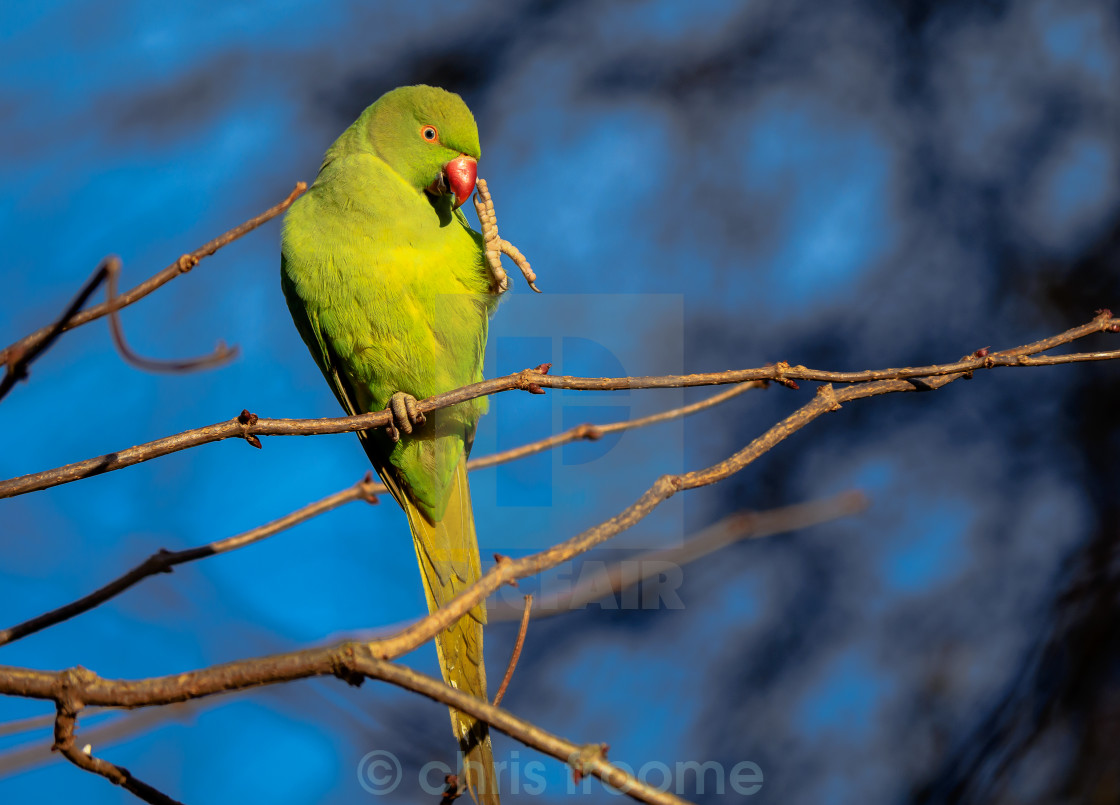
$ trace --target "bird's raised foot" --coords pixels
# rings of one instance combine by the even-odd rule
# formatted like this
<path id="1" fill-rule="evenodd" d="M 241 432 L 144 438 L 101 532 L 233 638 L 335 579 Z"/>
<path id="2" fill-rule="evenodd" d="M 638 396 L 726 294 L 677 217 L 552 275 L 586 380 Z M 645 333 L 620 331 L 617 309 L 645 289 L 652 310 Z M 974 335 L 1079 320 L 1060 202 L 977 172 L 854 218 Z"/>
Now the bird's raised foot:
<path id="1" fill-rule="evenodd" d="M 475 209 L 479 219 L 483 237 L 484 258 L 491 275 L 491 288 L 494 293 L 503 294 L 510 288 L 510 281 L 501 263 L 501 255 L 506 254 L 517 264 L 531 289 L 540 294 L 535 282 L 537 276 L 532 270 L 528 261 L 520 251 L 508 241 L 500 238 L 498 231 L 493 201 L 484 179 L 478 178 L 476 184 L 476 192 L 474 200 Z"/>
<path id="2" fill-rule="evenodd" d="M 411 434 L 415 426 L 422 425 L 425 421 L 425 416 L 418 408 L 418 403 L 415 397 L 404 392 L 397 392 L 391 396 L 388 405 L 388 409 L 392 415 L 392 422 L 385 428 L 393 442 L 399 442 L 401 430 L 406 434 Z"/>

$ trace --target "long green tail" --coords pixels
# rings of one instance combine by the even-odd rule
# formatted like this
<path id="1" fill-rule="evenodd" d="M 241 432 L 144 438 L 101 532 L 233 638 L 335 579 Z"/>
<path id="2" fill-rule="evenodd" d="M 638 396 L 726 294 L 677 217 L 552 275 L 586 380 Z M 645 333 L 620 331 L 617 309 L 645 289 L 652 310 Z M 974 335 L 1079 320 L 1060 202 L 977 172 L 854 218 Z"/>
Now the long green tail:
<path id="1" fill-rule="evenodd" d="M 462 457 L 451 481 L 452 489 L 444 516 L 440 522 L 431 524 L 405 494 L 398 497 L 407 515 L 413 537 L 429 611 L 445 605 L 482 575 L 466 468 L 466 458 Z M 483 659 L 483 626 L 486 621 L 485 604 L 481 601 L 457 622 L 436 637 L 436 647 L 444 680 L 453 687 L 487 701 L 485 669 Z M 500 805 L 488 725 L 451 708 L 452 727 L 463 757 L 465 782 L 477 794 L 480 805 Z"/>

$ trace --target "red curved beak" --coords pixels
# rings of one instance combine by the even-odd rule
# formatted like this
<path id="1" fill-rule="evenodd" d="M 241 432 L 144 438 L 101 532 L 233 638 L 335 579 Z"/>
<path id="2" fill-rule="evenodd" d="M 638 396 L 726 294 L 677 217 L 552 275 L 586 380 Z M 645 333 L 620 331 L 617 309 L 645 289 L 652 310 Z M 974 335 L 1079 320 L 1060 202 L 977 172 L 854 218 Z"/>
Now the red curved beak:
<path id="1" fill-rule="evenodd" d="M 469 198 L 475 187 L 477 176 L 477 163 L 473 158 L 466 156 L 461 156 L 450 161 L 445 165 L 441 174 L 428 190 L 438 194 L 442 178 L 446 184 L 444 188 L 455 196 L 454 208 L 458 208 Z"/>

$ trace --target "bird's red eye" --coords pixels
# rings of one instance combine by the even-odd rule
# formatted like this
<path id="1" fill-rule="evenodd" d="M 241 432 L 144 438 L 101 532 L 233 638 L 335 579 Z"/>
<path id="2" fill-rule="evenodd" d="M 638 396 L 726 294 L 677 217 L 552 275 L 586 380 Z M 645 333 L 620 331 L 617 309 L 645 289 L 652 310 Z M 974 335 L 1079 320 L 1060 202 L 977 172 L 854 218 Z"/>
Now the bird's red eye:
<path id="1" fill-rule="evenodd" d="M 438 131 L 434 126 L 426 125 L 422 127 L 421 132 L 422 136 L 427 140 L 431 142 L 437 141 L 438 137 Z"/>

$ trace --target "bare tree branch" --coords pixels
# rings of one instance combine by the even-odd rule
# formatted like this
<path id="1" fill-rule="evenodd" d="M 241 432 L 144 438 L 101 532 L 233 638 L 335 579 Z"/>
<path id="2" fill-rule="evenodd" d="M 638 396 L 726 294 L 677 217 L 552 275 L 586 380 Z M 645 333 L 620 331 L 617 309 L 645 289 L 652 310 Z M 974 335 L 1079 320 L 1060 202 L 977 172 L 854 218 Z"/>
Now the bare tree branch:
<path id="1" fill-rule="evenodd" d="M 189 271 L 203 259 L 286 211 L 300 194 L 306 190 L 307 184 L 299 181 L 285 200 L 266 211 L 205 244 L 192 252 L 184 255 L 161 271 L 118 297 L 118 303 L 115 307 L 107 301 L 77 313 L 64 322 L 61 331 L 65 331 L 89 322 L 134 303 L 180 275 Z M 35 331 L 0 351 L 0 362 L 7 364 L 18 359 L 18 355 L 33 350 L 42 351 L 42 341 L 51 337 L 55 326 L 48 326 Z"/>
<path id="2" fill-rule="evenodd" d="M 498 708 L 518 663 L 533 608 L 532 596 L 526 596 L 518 637 L 493 705 L 390 661 L 426 643 L 502 587 L 583 554 L 637 524 L 676 492 L 717 483 L 744 468 L 801 428 L 850 401 L 888 393 L 935 390 L 984 368 L 1052 365 L 1120 358 L 1120 350 L 1045 356 L 1038 354 L 1098 332 L 1120 332 L 1120 319 L 1103 309 L 1092 322 L 1035 343 L 994 353 L 984 348 L 953 363 L 852 372 L 821 371 L 783 362 L 757 369 L 652 377 L 590 378 L 548 375 L 548 365 L 477 383 L 419 401 L 422 414 L 482 396 L 513 390 L 543 393 L 545 388 L 583 390 L 667 388 L 728 384 L 737 386 L 698 403 L 627 422 L 579 426 L 558 435 L 471 462 L 471 469 L 491 466 L 570 443 L 693 413 L 771 381 L 796 389 L 798 380 L 824 383 L 811 400 L 734 454 L 705 469 L 660 477 L 635 502 L 611 518 L 547 550 L 515 560 L 505 558 L 448 604 L 386 637 L 246 659 L 174 675 L 137 680 L 107 680 L 79 666 L 59 673 L 0 665 L 0 693 L 55 702 L 54 748 L 80 769 L 101 775 L 149 803 L 177 805 L 175 800 L 136 778 L 126 769 L 95 756 L 89 746 L 79 750 L 75 733 L 78 715 L 90 707 L 154 707 L 303 678 L 332 675 L 357 686 L 366 678 L 383 680 L 465 712 L 520 741 L 569 764 L 576 778 L 589 774 L 645 803 L 682 803 L 680 798 L 653 788 L 607 761 L 605 744 L 576 745 Z M 123 294 L 117 295 L 118 259 L 108 257 L 59 319 L 0 351 L 7 372 L 0 380 L 0 400 L 27 374 L 29 365 L 66 330 L 107 315 L 116 346 L 128 363 L 153 371 L 186 371 L 223 363 L 237 353 L 221 344 L 214 354 L 186 361 L 154 361 L 134 354 L 125 340 L 118 312 L 195 266 L 202 259 L 288 209 L 307 186 L 300 182 L 285 201 L 189 254 Z M 392 420 L 388 411 L 320 419 L 262 419 L 246 410 L 238 417 L 84 461 L 0 482 L 0 498 L 23 494 L 118 469 L 211 442 L 238 437 L 259 448 L 261 436 L 342 433 L 382 427 Z M 584 581 L 569 593 L 553 597 L 538 613 L 565 612 L 638 583 L 667 562 L 681 566 L 734 541 L 852 512 L 866 505 L 863 498 L 850 495 L 814 504 L 725 519 L 678 548 L 642 553 Z M 90 610 L 154 574 L 171 571 L 174 566 L 246 546 L 331 509 L 356 500 L 374 501 L 385 488 L 368 474 L 363 481 L 265 525 L 201 547 L 172 552 L 162 550 L 107 585 L 74 602 L 0 632 L 1 646 Z M 491 203 L 479 210 L 496 279 L 504 277 L 499 254 L 511 255 L 536 291 L 531 267 L 515 248 L 498 237 Z M 107 302 L 82 310 L 93 293 L 107 280 Z M 480 198 L 487 189 L 480 179 Z"/>
<path id="3" fill-rule="evenodd" d="M 701 470 L 659 477 L 638 500 L 610 519 L 544 551 L 526 557 L 503 560 L 446 605 L 388 638 L 363 643 L 355 642 L 238 661 L 186 673 L 135 681 L 105 680 L 80 667 L 56 673 L 0 665 L 0 693 L 55 701 L 59 706 L 58 746 L 73 755 L 72 726 L 64 723 L 86 705 L 137 707 L 159 705 L 330 673 L 354 684 L 364 677 L 384 679 L 453 706 L 542 751 L 568 760 L 578 774 L 592 774 L 619 788 L 638 782 L 604 760 L 602 748 L 592 745 L 581 748 L 549 734 L 490 705 L 409 670 L 384 661 L 413 650 L 434 637 L 504 584 L 538 573 L 585 552 L 636 524 L 678 491 L 709 485 L 732 475 L 823 414 L 839 410 L 844 402 L 890 393 L 935 390 L 970 374 L 976 369 L 1003 366 L 1041 365 L 1031 355 L 1095 332 L 1120 330 L 1120 323 L 1104 311 L 1093 322 L 1051 338 L 993 354 L 981 349 L 973 359 L 958 362 L 951 373 L 942 367 L 896 370 L 896 378 L 860 382 L 837 391 L 831 383 L 820 387 L 811 400 L 724 461 Z M 541 389 L 534 381 L 564 381 L 563 387 L 600 387 L 613 379 L 551 378 L 542 369 L 509 376 L 532 391 Z M 680 802 L 676 797 L 636 785 L 627 793 L 647 802 Z M 127 773 L 101 761 L 84 761 L 82 754 L 70 760 L 110 777 Z M 665 378 L 624 379 L 634 387 L 654 387 Z M 1078 357 L 1094 361 L 1107 353 L 1084 353 L 1079 356 L 1056 356 L 1067 362 Z M 432 411 L 439 397 L 422 402 Z M 244 428 L 258 424 L 246 415 Z M 485 381 L 461 393 L 496 381 Z M 146 794 L 164 796 L 147 788 Z"/>
<path id="4" fill-rule="evenodd" d="M 105 777 L 115 784 L 121 786 L 144 801 L 156 805 L 183 805 L 149 785 L 137 779 L 126 769 L 93 756 L 92 753 L 78 748 L 75 743 L 76 716 L 82 705 L 73 702 L 68 695 L 64 694 L 57 703 L 58 708 L 55 723 L 53 750 L 58 751 L 72 763 L 82 769 Z"/>
<path id="5" fill-rule="evenodd" d="M 330 510 L 354 501 L 365 500 L 371 503 L 377 503 L 377 490 L 384 491 L 384 485 L 373 483 L 371 471 L 362 481 L 271 522 L 246 532 L 198 547 L 175 551 L 160 550 L 118 578 L 78 600 L 6 629 L 0 631 L 0 646 L 10 643 L 90 610 L 130 588 L 147 577 L 161 573 L 170 573 L 176 565 L 227 552 L 257 542 Z"/>
<path id="6" fill-rule="evenodd" d="M 856 489 L 830 497 L 763 511 L 743 511 L 732 514 L 702 529 L 676 548 L 650 550 L 616 561 L 591 577 L 582 578 L 572 590 L 541 595 L 531 610 L 531 619 L 546 618 L 575 610 L 618 593 L 663 571 L 667 565 L 683 567 L 735 542 L 799 530 L 863 512 L 870 504 L 865 495 Z M 524 608 L 493 594 L 487 601 L 487 623 L 519 621 L 524 617 Z M 338 634 L 323 642 L 333 644 L 344 640 L 368 643 L 399 631 L 415 620 L 367 630 Z"/>
<path id="7" fill-rule="evenodd" d="M 812 400 L 772 427 L 741 450 L 723 461 L 702 470 L 662 476 L 634 503 L 610 519 L 542 552 L 498 563 L 475 583 L 438 610 L 392 636 L 369 643 L 375 656 L 388 659 L 415 649 L 455 622 L 472 607 L 511 581 L 542 572 L 585 552 L 640 522 L 660 504 L 680 491 L 710 485 L 735 474 L 786 438 L 824 414 L 839 410 L 843 403 L 863 398 L 901 392 L 933 391 L 971 374 L 968 370 L 951 374 L 933 373 L 917 384 L 909 374 L 906 379 L 884 380 L 859 383 L 837 390 L 830 384 L 820 387 Z M 982 357 L 982 361 L 993 360 L 992 365 L 1018 365 L 1014 359 L 1120 324 L 1103 314 L 1093 322 L 1054 337 Z"/>
<path id="8" fill-rule="evenodd" d="M 204 700 L 132 712 L 124 711 L 114 708 L 85 708 L 82 712 L 83 718 L 88 720 L 91 716 L 98 719 L 96 726 L 85 726 L 82 731 L 82 740 L 96 747 L 106 746 L 139 734 L 155 726 L 169 722 L 184 723 L 202 707 Z M 0 752 L 0 776 L 19 773 L 54 760 L 53 748 L 40 740 Z M 13 734 L 26 731 L 52 729 L 56 719 L 56 713 L 5 723 L 0 730 L 0 735 Z"/>
<path id="9" fill-rule="evenodd" d="M 498 563 L 448 604 L 393 635 L 365 644 L 375 656 L 390 660 L 422 645 L 504 584 L 544 571 L 580 554 L 633 526 L 678 491 L 709 485 L 738 472 L 781 441 L 825 413 L 838 410 L 843 402 L 890 393 L 936 389 L 968 375 L 961 373 L 931 377 L 918 386 L 909 380 L 886 380 L 857 384 L 837 391 L 830 384 L 820 388 L 813 399 L 726 460 L 701 470 L 660 477 L 637 501 L 612 518 L 542 552 Z M 314 674 L 314 664 L 325 661 L 332 648 L 320 648 L 242 661 L 177 676 L 179 688 L 192 690 L 167 700 L 178 701 L 203 695 L 281 681 L 275 674 L 291 679 Z M 1066 334 L 993 355 L 1000 360 L 1035 350 L 1046 349 Z M 19 668 L 4 671 L 15 676 L 0 680 L 0 692 L 27 696 L 19 691 Z M 135 706 L 130 700 L 113 700 L 99 703 Z M 159 679 L 147 681 L 158 685 Z"/>
<path id="10" fill-rule="evenodd" d="M 0 359 L 6 366 L 5 376 L 0 380 L 0 401 L 4 398 L 15 384 L 28 376 L 28 367 L 34 360 L 51 346 L 61 333 L 70 327 L 89 298 L 109 275 L 109 261 L 116 258 L 108 258 L 102 262 L 71 303 L 54 324 L 39 331 L 43 335 L 31 342 L 25 343 L 26 339 L 7 348 L 0 355 Z"/>
<path id="11" fill-rule="evenodd" d="M 971 375 L 974 371 L 993 368 L 1053 365 L 1120 358 L 1120 350 L 1091 352 L 1039 357 L 1035 354 L 1099 332 L 1120 332 L 1120 319 L 1113 319 L 1110 311 L 1102 311 L 1093 321 L 1055 336 L 1013 349 L 990 353 L 986 348 L 958 361 L 946 364 L 849 372 L 822 371 L 782 363 L 762 368 L 698 374 L 643 377 L 593 378 L 547 375 L 548 364 L 502 377 L 490 379 L 421 400 L 417 407 L 421 414 L 491 394 L 513 390 L 543 393 L 544 388 L 591 390 L 673 388 L 740 383 L 751 381 L 774 381 L 788 385 L 793 380 L 869 385 L 870 381 L 905 382 L 908 390 L 929 386 L 932 381 Z M 244 410 L 239 417 L 61 467 L 0 482 L 0 498 L 28 493 L 112 471 L 200 445 L 232 438 L 242 438 L 259 447 L 259 435 L 311 435 L 351 432 L 388 426 L 393 418 L 388 409 L 355 416 L 312 419 L 264 419 Z"/>
<path id="12" fill-rule="evenodd" d="M 375 503 L 378 496 L 388 491 L 384 484 L 372 481 L 372 473 L 368 473 L 364 480 L 272 522 L 238 535 L 213 542 L 205 546 L 173 552 L 161 550 L 121 576 L 81 599 L 16 625 L 0 631 L 0 646 L 4 645 L 81 614 L 122 593 L 146 577 L 171 570 L 173 566 L 247 546 L 342 505 L 359 500 Z M 518 447 L 468 461 L 468 470 L 491 467 L 579 440 L 596 440 L 605 434 L 643 427 L 696 413 L 721 403 L 763 384 L 759 382 L 748 382 L 718 393 L 700 401 L 640 418 L 598 425 L 582 424 L 559 434 Z"/>
<path id="13" fill-rule="evenodd" d="M 582 577 L 577 585 L 565 592 L 541 597 L 531 613 L 535 620 L 582 608 L 609 595 L 615 595 L 664 571 L 666 566 L 683 567 L 738 541 L 761 538 L 780 533 L 794 531 L 862 512 L 869 506 L 866 496 L 860 491 L 848 491 L 827 499 L 817 500 L 759 512 L 744 511 L 730 515 L 703 529 L 678 547 L 646 551 L 616 562 L 587 578 Z M 504 601 L 487 603 L 487 617 L 490 622 L 509 621 L 522 617 L 521 611 Z"/>
<path id="14" fill-rule="evenodd" d="M 273 684 L 293 679 L 332 674 L 352 684 L 360 684 L 364 678 L 379 679 L 423 695 L 467 713 L 528 746 L 568 763 L 578 774 L 595 776 L 637 800 L 662 805 L 680 805 L 686 801 L 655 789 L 607 761 L 603 744 L 578 745 L 552 734 L 489 703 L 455 689 L 438 680 L 373 656 L 365 644 L 349 643 L 333 648 L 298 653 L 308 660 L 301 669 L 279 659 L 287 655 L 277 655 L 258 684 Z M 149 802 L 175 802 L 169 799 L 148 799 L 136 789 L 143 785 L 123 769 L 84 754 L 73 745 L 74 718 L 84 704 L 103 704 L 118 697 L 125 707 L 145 707 L 185 700 L 236 688 L 210 687 L 219 678 L 237 684 L 236 663 L 187 674 L 143 680 L 107 680 L 80 666 L 56 673 L 0 666 L 0 692 L 60 702 L 55 744 L 76 764 L 103 775 Z M 150 796 L 166 797 L 146 785 L 143 790 Z"/>
<path id="15" fill-rule="evenodd" d="M 228 362 L 238 355 L 238 347 L 228 348 L 220 341 L 214 352 L 208 355 L 191 359 L 175 360 L 161 360 L 151 359 L 140 356 L 130 348 L 125 338 L 120 318 L 121 305 L 117 290 L 117 281 L 120 271 L 120 260 L 114 256 L 106 260 L 107 268 L 107 303 L 109 307 L 110 330 L 115 346 L 126 362 L 144 371 L 181 373 L 212 368 Z"/>
<path id="16" fill-rule="evenodd" d="M 677 475 L 663 476 L 637 501 L 614 518 L 546 551 L 516 560 L 502 562 L 446 606 L 391 637 L 371 643 L 377 656 L 388 658 L 414 649 L 454 622 L 472 606 L 493 593 L 503 584 L 524 576 L 533 575 L 582 553 L 640 521 L 663 501 L 678 491 L 715 483 L 741 469 L 786 437 L 822 414 L 839 408 L 842 402 L 886 393 L 935 389 L 966 376 L 967 372 L 930 376 L 923 384 L 915 385 L 910 379 L 877 381 L 856 384 L 837 392 L 831 385 L 822 386 L 813 400 L 776 425 L 745 448 L 723 462 L 703 470 Z M 1018 365 L 1013 360 L 1035 351 L 1049 348 L 1061 339 L 1110 328 L 1114 322 L 1102 315 L 1093 323 L 1055 337 L 992 355 L 985 355 L 981 360 L 992 361 L 992 365 Z M 125 588 L 149 573 L 126 580 Z"/>
<path id="17" fill-rule="evenodd" d="M 529 623 L 533 600 L 533 596 L 527 593 L 524 597 L 524 608 L 519 630 L 507 669 L 492 704 L 496 707 L 501 703 L 517 665 L 525 640 Z"/>
<path id="18" fill-rule="evenodd" d="M 506 463 L 579 441 L 595 441 L 607 434 L 635 429 L 687 416 L 720 404 L 749 390 L 764 387 L 765 381 L 749 381 L 734 386 L 697 402 L 631 420 L 623 420 L 602 424 L 584 423 L 552 436 L 504 451 L 470 460 L 467 468 L 471 470 L 486 468 Z"/>

